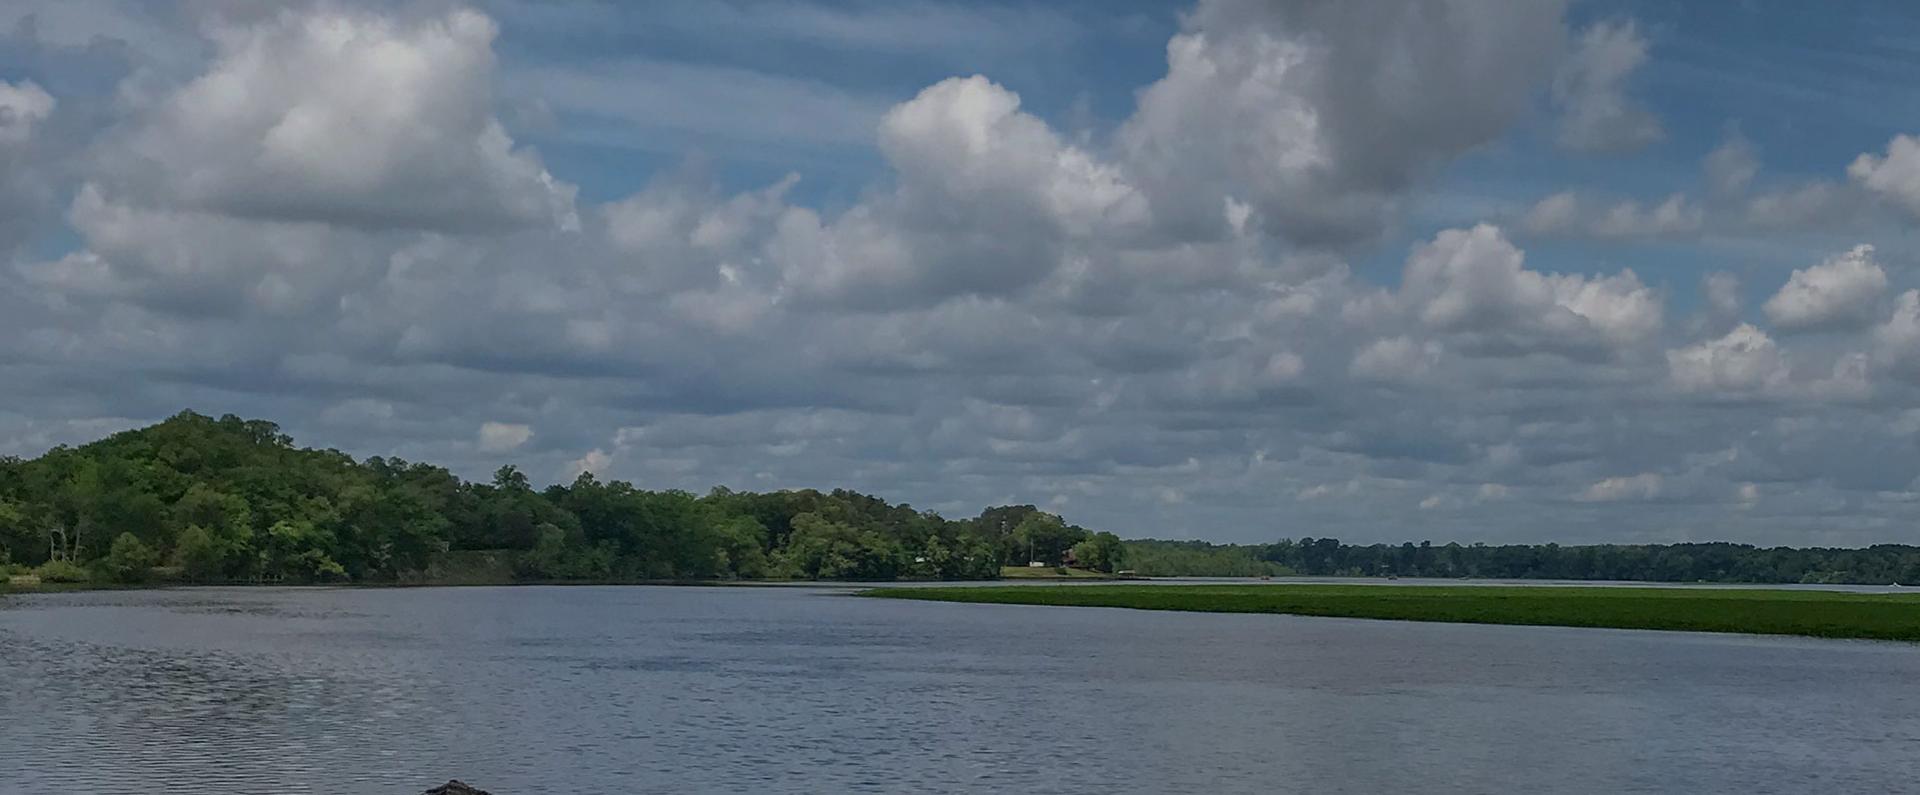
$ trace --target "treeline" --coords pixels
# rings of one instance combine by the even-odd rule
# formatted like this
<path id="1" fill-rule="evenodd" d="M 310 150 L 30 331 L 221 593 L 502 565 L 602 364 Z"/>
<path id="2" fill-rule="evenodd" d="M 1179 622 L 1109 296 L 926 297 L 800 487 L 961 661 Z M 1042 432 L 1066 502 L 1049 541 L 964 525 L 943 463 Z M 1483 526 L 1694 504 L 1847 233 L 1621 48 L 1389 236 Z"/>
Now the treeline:
<path id="1" fill-rule="evenodd" d="M 1920 546 L 1882 545 L 1860 549 L 1759 547 L 1726 543 L 1655 545 L 1351 545 L 1329 538 L 1289 539 L 1270 544 L 1228 545 L 1189 541 L 1128 541 L 1079 527 L 1029 505 L 993 507 L 970 519 L 952 519 L 850 491 L 653 491 L 584 474 L 570 483 L 537 489 L 514 466 L 502 467 L 488 483 L 467 482 L 439 466 L 380 457 L 359 460 L 338 451 L 300 448 L 272 422 L 182 413 L 151 427 L 120 433 L 82 447 L 58 447 L 35 459 L 0 458 L 0 574 L 35 572 L 44 580 L 141 580 L 156 576 L 181 581 L 422 582 L 452 563 L 476 557 L 505 562 L 503 577 L 529 581 L 766 578 L 874 580 L 995 578 L 1004 565 L 1025 566 L 1029 561 L 1155 576 L 1319 575 L 1793 583 L 1920 584 Z"/>
<path id="2" fill-rule="evenodd" d="M 676 579 L 775 578 L 871 580 L 996 578 L 1002 565 L 1073 564 L 1110 572 L 1123 564 L 1124 547 L 1116 535 L 1089 531 L 1029 505 L 992 507 L 973 519 L 956 520 L 849 491 L 712 492 L 652 491 L 584 474 L 568 484 L 536 489 L 516 467 L 502 467 L 488 483 L 466 482 L 442 467 L 390 458 L 355 459 L 338 451 L 300 448 L 272 422 L 183 412 L 166 421 L 75 448 L 58 447 L 35 459 L 0 458 L 0 567 L 54 581 L 174 579 L 189 581 L 393 582 L 426 580 L 430 571 L 465 552 L 505 551 L 515 579 L 627 581 Z"/>
<path id="3" fill-rule="evenodd" d="M 1198 541 L 1127 540 L 1126 545 L 1128 566 L 1137 575 L 1149 577 L 1230 577 L 1285 576 L 1295 574 L 1293 570 L 1281 564 L 1263 559 L 1258 554 L 1265 545 L 1243 545 L 1221 544 Z"/>
<path id="4" fill-rule="evenodd" d="M 1322 576 L 1609 580 L 1673 582 L 1920 584 L 1920 547 L 1888 544 L 1862 548 L 1766 548 L 1734 543 L 1695 543 L 1660 545 L 1472 545 L 1422 543 L 1349 545 L 1335 539 L 1308 537 L 1269 544 L 1228 545 L 1189 541 L 1127 541 L 1129 559 L 1139 574 L 1151 576 L 1198 576 L 1297 575 Z"/>

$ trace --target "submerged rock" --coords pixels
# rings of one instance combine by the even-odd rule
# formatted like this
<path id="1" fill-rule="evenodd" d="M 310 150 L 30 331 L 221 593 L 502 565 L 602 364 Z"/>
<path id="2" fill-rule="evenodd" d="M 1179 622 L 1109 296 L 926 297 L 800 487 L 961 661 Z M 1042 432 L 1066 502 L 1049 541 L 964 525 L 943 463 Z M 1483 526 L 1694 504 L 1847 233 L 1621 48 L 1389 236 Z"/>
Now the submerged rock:
<path id="1" fill-rule="evenodd" d="M 451 780 L 444 785 L 426 791 L 423 795 L 491 795 L 485 791 L 466 784 L 458 780 Z"/>

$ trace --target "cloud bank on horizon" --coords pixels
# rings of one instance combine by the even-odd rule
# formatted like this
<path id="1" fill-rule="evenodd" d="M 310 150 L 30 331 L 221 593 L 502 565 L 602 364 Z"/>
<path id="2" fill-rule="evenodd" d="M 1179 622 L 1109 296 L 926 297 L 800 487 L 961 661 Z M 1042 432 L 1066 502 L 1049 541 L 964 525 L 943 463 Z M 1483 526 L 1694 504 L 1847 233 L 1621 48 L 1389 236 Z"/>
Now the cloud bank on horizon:
<path id="1" fill-rule="evenodd" d="M 550 481 L 589 471 L 655 488 L 847 486 L 958 516 L 994 503 L 1031 502 L 1127 535 L 1253 541 L 1310 535 L 1357 541 L 1733 541 L 1803 545 L 1913 542 L 1920 497 L 1920 85 L 1910 79 L 1920 11 L 1770 2 L 1712 9 L 1597 2 L 1222 0 L 1153 7 L 995 2 L 473 3 L 26 3 L 0 13 L 0 455 L 31 455 L 191 409 L 276 419 L 303 443 L 445 463 L 472 477 L 511 461 Z"/>

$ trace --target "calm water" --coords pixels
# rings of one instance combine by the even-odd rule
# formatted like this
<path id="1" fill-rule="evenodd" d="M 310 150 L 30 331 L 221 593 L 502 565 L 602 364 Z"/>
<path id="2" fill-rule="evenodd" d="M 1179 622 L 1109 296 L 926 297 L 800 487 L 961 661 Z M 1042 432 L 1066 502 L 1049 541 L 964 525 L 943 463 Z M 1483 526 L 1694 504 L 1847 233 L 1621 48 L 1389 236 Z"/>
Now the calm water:
<path id="1" fill-rule="evenodd" d="M 1920 787 L 1920 645 L 1618 631 L 1474 626 L 863 600 L 807 588 L 580 588 L 371 590 L 269 589 L 88 593 L 0 598 L 0 792 L 414 793 L 455 776 L 505 795 L 532 793 L 836 792 L 1905 792 Z"/>

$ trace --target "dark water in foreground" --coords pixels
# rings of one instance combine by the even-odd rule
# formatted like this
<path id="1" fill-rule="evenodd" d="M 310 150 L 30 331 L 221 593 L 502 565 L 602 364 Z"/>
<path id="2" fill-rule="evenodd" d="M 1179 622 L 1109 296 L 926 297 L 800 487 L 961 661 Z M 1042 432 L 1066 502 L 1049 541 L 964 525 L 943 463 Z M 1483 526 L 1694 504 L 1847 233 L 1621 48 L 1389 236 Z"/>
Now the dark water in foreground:
<path id="1" fill-rule="evenodd" d="M 1920 646 L 1845 641 L 864 600 L 806 588 L 568 588 L 365 590 L 264 589 L 81 593 L 0 598 L 0 792 L 413 793 L 455 776 L 499 793 L 868 792 L 1908 792 L 1920 787 Z"/>

